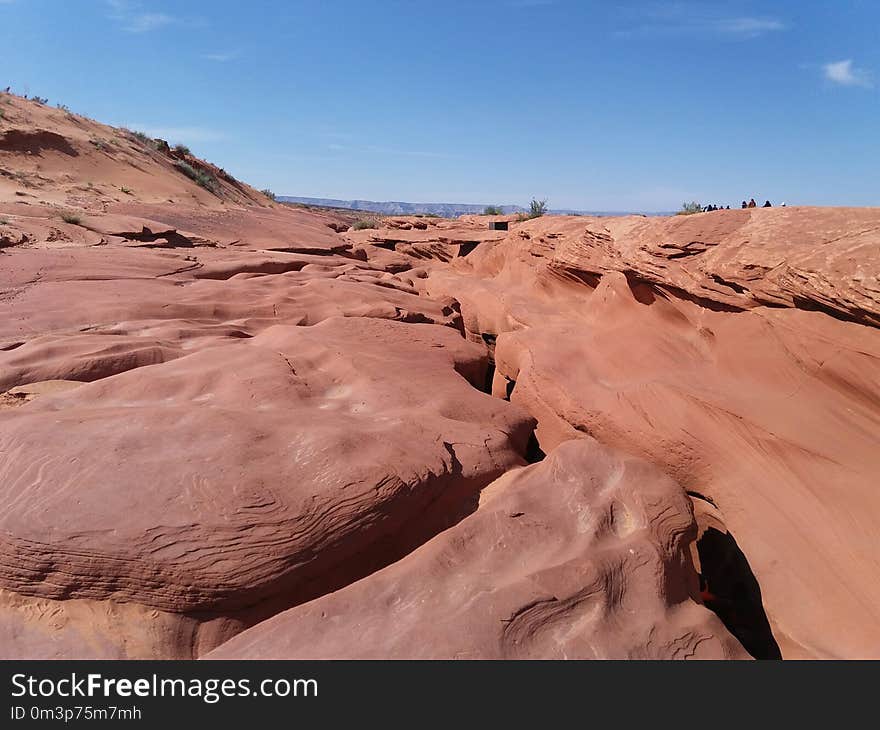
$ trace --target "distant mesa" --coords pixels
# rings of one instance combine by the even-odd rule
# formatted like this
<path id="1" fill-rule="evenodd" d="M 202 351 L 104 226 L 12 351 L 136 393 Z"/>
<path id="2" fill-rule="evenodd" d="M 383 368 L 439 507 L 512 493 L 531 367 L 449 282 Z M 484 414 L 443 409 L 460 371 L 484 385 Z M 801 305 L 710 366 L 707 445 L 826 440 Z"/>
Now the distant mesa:
<path id="1" fill-rule="evenodd" d="M 319 207 L 356 210 L 378 213 L 384 215 L 434 215 L 451 218 L 469 214 L 482 214 L 488 204 L 428 203 L 415 203 L 396 201 L 345 200 L 294 196 L 277 196 L 279 202 L 299 204 Z M 514 205 L 498 206 L 504 214 L 512 214 L 525 212 L 525 208 Z"/>
<path id="2" fill-rule="evenodd" d="M 383 215 L 434 215 L 446 218 L 454 218 L 463 215 L 481 215 L 490 204 L 438 203 L 415 203 L 396 201 L 347 200 L 294 196 L 276 196 L 279 202 L 327 208 L 355 210 L 377 213 Z M 593 211 L 569 209 L 551 209 L 548 213 L 560 215 L 591 215 L 595 216 L 612 215 L 624 215 L 634 213 L 643 213 L 647 215 L 665 215 L 669 213 L 637 211 Z M 513 204 L 496 206 L 505 215 L 529 212 L 527 208 Z"/>

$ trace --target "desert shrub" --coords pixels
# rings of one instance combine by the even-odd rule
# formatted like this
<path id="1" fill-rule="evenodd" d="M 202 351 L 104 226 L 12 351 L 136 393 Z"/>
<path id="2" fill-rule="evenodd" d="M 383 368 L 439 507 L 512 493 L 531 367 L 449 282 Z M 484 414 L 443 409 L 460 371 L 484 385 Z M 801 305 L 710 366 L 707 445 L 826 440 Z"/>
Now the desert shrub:
<path id="1" fill-rule="evenodd" d="M 377 222 L 375 220 L 367 219 L 361 219 L 352 224 L 352 229 L 355 230 L 374 229 L 378 228 Z"/>
<path id="2" fill-rule="evenodd" d="M 195 182 L 200 186 L 213 193 L 217 194 L 219 190 L 219 184 L 215 177 L 202 170 L 198 170 L 188 163 L 180 160 L 174 162 L 175 168 Z"/>
<path id="3" fill-rule="evenodd" d="M 106 142 L 102 140 L 98 139 L 90 139 L 90 142 L 97 150 L 102 151 L 106 150 L 108 146 Z"/>
<path id="4" fill-rule="evenodd" d="M 123 194 L 132 194 L 132 189 L 122 186 L 120 189 Z"/>
<path id="5" fill-rule="evenodd" d="M 264 189 L 260 191 L 264 196 L 265 196 L 271 200 L 274 201 L 276 200 L 276 196 L 272 190 L 268 189 Z"/>
<path id="6" fill-rule="evenodd" d="M 81 217 L 74 213 L 70 212 L 66 212 L 61 214 L 61 219 L 66 223 L 74 225 L 81 225 L 82 221 Z"/>
<path id="7" fill-rule="evenodd" d="M 530 202 L 528 218 L 535 218 L 540 217 L 546 214 L 548 209 L 547 200 L 538 200 L 534 198 Z"/>
<path id="8" fill-rule="evenodd" d="M 161 146 L 159 142 L 146 134 L 139 131 L 125 130 L 133 139 L 145 146 L 157 151 Z"/>
<path id="9" fill-rule="evenodd" d="M 59 103 L 56 105 L 57 109 L 69 114 L 70 112 L 69 108 L 68 106 L 64 104 Z"/>
<path id="10" fill-rule="evenodd" d="M 501 208 L 497 206 L 488 206 L 483 210 L 483 215 L 503 215 L 503 212 Z"/>
<path id="11" fill-rule="evenodd" d="M 682 203 L 682 209 L 678 213 L 678 215 L 688 215 L 702 212 L 702 207 L 701 203 L 694 201 L 690 202 Z"/>
<path id="12" fill-rule="evenodd" d="M 44 105 L 48 104 L 48 98 L 37 96 L 39 95 L 35 95 L 29 98 L 33 101 L 39 104 Z"/>
<path id="13" fill-rule="evenodd" d="M 176 154 L 186 156 L 190 156 L 191 152 L 189 148 L 185 145 L 181 144 L 178 144 L 173 147 L 173 150 Z"/>

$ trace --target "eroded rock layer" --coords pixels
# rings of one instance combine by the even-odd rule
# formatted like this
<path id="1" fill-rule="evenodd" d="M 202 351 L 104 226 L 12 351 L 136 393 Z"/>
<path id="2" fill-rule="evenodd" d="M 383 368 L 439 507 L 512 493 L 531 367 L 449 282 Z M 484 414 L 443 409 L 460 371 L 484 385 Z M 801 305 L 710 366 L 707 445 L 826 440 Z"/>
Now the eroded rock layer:
<path id="1" fill-rule="evenodd" d="M 723 211 L 670 218 L 506 217 L 510 230 L 489 229 L 490 217 L 359 219 L 356 213 L 280 205 L 182 148 L 4 94 L 0 129 L 0 657 L 518 657 L 880 657 L 880 499 L 875 485 L 880 468 L 880 210 L 802 208 Z"/>
<path id="2" fill-rule="evenodd" d="M 478 659 L 739 658 L 747 655 L 711 612 L 694 601 L 699 591 L 688 548 L 697 533 L 689 502 L 682 489 L 647 463 L 612 452 L 591 440 L 574 440 L 561 445 L 543 463 L 510 472 L 484 490 L 479 510 L 396 564 L 342 590 L 276 616 L 243 633 L 210 654 L 207 658 L 445 658 Z"/>
<path id="3" fill-rule="evenodd" d="M 872 325 L 877 307 L 862 298 L 863 314 L 845 313 L 856 284 L 872 292 L 878 279 L 866 252 L 880 250 L 880 238 L 860 233 L 861 253 L 842 234 L 815 245 L 783 238 L 790 233 L 779 221 L 797 213 L 768 210 L 753 212 L 755 230 L 773 226 L 781 240 L 768 239 L 768 255 L 842 257 L 861 278 L 860 284 L 823 265 L 818 268 L 829 282 L 824 292 L 836 301 L 833 316 L 795 297 L 786 279 L 760 278 L 754 286 L 773 294 L 780 306 L 760 306 L 745 294 L 721 298 L 690 270 L 688 290 L 667 285 L 683 272 L 673 257 L 664 285 L 633 274 L 631 268 L 599 270 L 586 262 L 600 253 L 588 245 L 575 257 L 566 243 L 570 228 L 592 225 L 576 219 L 525 224 L 505 242 L 451 269 L 436 269 L 426 282 L 426 292 L 458 297 L 469 338 L 492 341 L 495 369 L 493 393 L 519 404 L 539 420 L 538 443 L 547 452 L 566 439 L 588 436 L 651 460 L 689 490 L 708 496 L 720 508 L 760 585 L 765 608 L 784 657 L 855 657 L 880 655 L 877 531 L 880 508 L 875 479 L 880 470 L 880 331 Z M 728 211 L 693 216 L 692 237 L 710 241 L 719 260 L 744 248 L 710 236 L 715 215 L 724 220 Z M 849 211 L 800 211 L 817 226 L 846 228 Z M 604 227 L 634 225 L 657 232 L 683 225 L 675 221 L 610 221 Z M 849 224 L 863 228 L 880 213 L 861 210 Z M 623 243 L 621 256 L 638 249 L 635 242 Z M 560 247 L 567 261 L 564 275 L 560 274 Z M 560 236 L 536 232 L 558 227 Z"/>
<path id="4" fill-rule="evenodd" d="M 179 613 L 232 614 L 280 595 L 292 603 L 319 594 L 390 560 L 474 508 L 481 487 L 521 461 L 534 422 L 516 408 L 480 392 L 470 384 L 484 379 L 485 357 L 450 327 L 399 324 L 374 318 L 334 318 L 310 327 L 277 325 L 246 341 L 207 349 L 159 365 L 145 366 L 7 411 L 0 420 L 0 447 L 5 508 L 0 525 L 0 583 L 14 593 L 53 599 L 112 599 Z"/>

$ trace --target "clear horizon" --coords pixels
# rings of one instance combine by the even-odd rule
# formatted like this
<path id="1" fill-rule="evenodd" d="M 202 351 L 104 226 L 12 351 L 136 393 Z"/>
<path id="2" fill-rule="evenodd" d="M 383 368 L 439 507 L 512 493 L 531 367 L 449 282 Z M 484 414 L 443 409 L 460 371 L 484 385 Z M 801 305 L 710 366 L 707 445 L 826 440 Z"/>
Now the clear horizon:
<path id="1" fill-rule="evenodd" d="M 352 200 L 526 205 L 531 196 L 549 200 L 550 208 L 604 211 L 673 211 L 690 199 L 734 207 L 749 197 L 792 205 L 880 205 L 880 147 L 874 142 L 880 109 L 878 90 L 880 4 L 857 0 L 831 4 L 814 2 L 604 3 L 567 0 L 495 0 L 481 3 L 373 2 L 193 2 L 182 4 L 155 0 L 0 0 L 0 35 L 5 51 L 1 87 L 41 97 L 106 123 L 133 128 L 183 144 L 252 185 L 284 195 Z"/>

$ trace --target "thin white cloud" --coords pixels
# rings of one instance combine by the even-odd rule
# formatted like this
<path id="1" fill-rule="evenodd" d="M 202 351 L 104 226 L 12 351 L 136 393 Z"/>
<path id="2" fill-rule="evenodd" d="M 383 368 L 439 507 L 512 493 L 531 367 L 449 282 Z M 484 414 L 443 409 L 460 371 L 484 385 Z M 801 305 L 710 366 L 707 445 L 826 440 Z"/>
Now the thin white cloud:
<path id="1" fill-rule="evenodd" d="M 164 27 L 173 23 L 174 19 L 170 16 L 160 13 L 144 13 L 133 16 L 123 27 L 124 30 L 134 33 L 142 33 L 152 31 Z"/>
<path id="2" fill-rule="evenodd" d="M 737 18 L 721 19 L 715 23 L 716 30 L 721 33 L 746 38 L 753 38 L 768 32 L 785 30 L 785 24 L 778 20 L 773 18 L 747 17 L 739 17 Z"/>
<path id="3" fill-rule="evenodd" d="M 227 139 L 227 135 L 220 131 L 202 127 L 190 127 L 186 126 L 176 127 L 155 126 L 134 122 L 121 125 L 125 128 L 145 133 L 151 137 L 163 139 L 172 144 L 182 143 L 195 144 L 220 141 Z"/>
<path id="4" fill-rule="evenodd" d="M 179 19 L 165 13 L 145 11 L 140 2 L 133 0 L 104 0 L 109 8 L 110 18 L 119 23 L 122 30 L 132 33 L 144 33 L 156 30 L 177 23 Z"/>
<path id="5" fill-rule="evenodd" d="M 848 59 L 840 61 L 827 63 L 822 67 L 825 78 L 832 83 L 845 86 L 859 86 L 869 88 L 873 85 L 870 73 L 867 70 L 855 67 L 852 59 Z"/>
<path id="6" fill-rule="evenodd" d="M 693 35 L 723 37 L 733 40 L 748 40 L 768 33 L 786 30 L 787 25 L 779 18 L 764 16 L 733 16 L 723 15 L 700 4 L 690 3 L 663 3 L 637 9 L 631 8 L 626 14 L 625 27 L 617 31 L 616 35 L 626 37 L 660 35 Z"/>
<path id="7" fill-rule="evenodd" d="M 215 53 L 207 53 L 202 55 L 203 59 L 214 62 L 223 63 L 233 60 L 239 57 L 239 53 L 237 52 Z"/>

